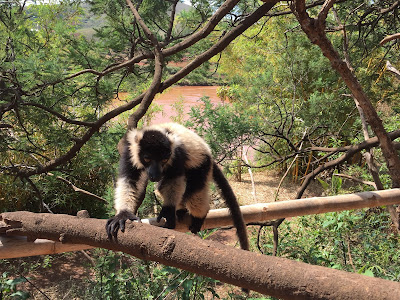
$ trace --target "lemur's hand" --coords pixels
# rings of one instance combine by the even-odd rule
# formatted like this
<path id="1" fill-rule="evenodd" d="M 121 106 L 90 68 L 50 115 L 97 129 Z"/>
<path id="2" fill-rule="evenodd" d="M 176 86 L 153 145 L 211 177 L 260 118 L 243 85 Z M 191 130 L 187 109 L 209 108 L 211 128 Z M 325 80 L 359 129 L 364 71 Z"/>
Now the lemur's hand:
<path id="1" fill-rule="evenodd" d="M 119 213 L 113 217 L 109 219 L 108 220 L 106 224 L 106 231 L 109 239 L 112 239 L 112 237 L 117 238 L 118 230 L 120 229 L 122 233 L 123 232 L 125 231 L 125 224 L 127 220 L 132 220 L 132 221 L 136 220 L 140 222 L 140 218 L 138 217 L 134 214 L 128 211 L 124 210 Z"/>
<path id="2" fill-rule="evenodd" d="M 166 222 L 164 226 L 165 228 L 174 229 L 176 226 L 176 222 L 175 207 L 173 206 L 166 206 L 162 207 L 161 211 L 157 218 L 157 222 L 160 222 L 161 218 L 163 218 L 163 216 L 166 220 Z"/>

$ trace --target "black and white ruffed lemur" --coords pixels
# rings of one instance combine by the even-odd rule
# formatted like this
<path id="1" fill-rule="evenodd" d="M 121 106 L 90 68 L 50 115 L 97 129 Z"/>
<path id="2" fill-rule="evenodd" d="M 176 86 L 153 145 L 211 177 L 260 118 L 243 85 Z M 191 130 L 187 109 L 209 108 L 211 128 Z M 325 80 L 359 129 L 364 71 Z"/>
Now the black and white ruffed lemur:
<path id="1" fill-rule="evenodd" d="M 166 219 L 165 227 L 173 229 L 176 223 L 176 219 L 181 220 L 187 211 L 191 218 L 191 224 L 189 228 L 193 233 L 199 232 L 210 208 L 209 201 L 209 187 L 211 180 L 215 181 L 230 211 L 242 249 L 248 250 L 249 246 L 246 227 L 236 198 L 229 183 L 212 157 L 210 148 L 202 138 L 192 131 L 177 123 L 166 123 L 128 131 L 120 148 L 120 158 L 119 173 L 115 191 L 115 203 L 116 215 L 107 222 L 106 228 L 109 238 L 116 237 L 119 229 L 124 233 L 126 220 L 141 220 L 135 215 L 144 198 L 148 180 L 158 182 L 156 192 L 163 202 L 162 208 L 157 220 Z"/>

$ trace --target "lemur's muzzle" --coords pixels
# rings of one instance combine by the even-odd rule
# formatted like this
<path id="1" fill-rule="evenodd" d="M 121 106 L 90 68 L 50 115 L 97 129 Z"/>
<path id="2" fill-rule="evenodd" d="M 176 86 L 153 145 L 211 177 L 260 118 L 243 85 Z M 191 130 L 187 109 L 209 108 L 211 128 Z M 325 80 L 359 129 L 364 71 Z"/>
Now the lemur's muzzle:
<path id="1" fill-rule="evenodd" d="M 154 160 L 148 168 L 148 172 L 149 180 L 153 182 L 157 182 L 161 180 L 162 174 L 162 170 L 160 162 L 155 161 Z"/>

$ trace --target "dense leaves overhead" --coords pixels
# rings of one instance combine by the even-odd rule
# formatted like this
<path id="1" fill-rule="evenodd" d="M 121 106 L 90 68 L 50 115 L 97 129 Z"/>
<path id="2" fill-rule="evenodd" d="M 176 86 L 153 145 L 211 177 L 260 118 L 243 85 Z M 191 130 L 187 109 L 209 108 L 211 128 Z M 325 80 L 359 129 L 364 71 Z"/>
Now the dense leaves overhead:
<path id="1" fill-rule="evenodd" d="M 229 14 L 238 1 L 229 0 L 219 9 L 221 2 L 192 1 L 193 9 L 175 0 L 171 1 L 135 1 L 130 8 L 125 1 L 67 1 L 33 4 L 22 1 L 0 2 L 0 85 L 1 89 L 0 106 L 0 170 L 2 210 L 26 209 L 35 210 L 44 208 L 71 213 L 82 207 L 96 209 L 105 210 L 104 204 L 86 195 L 75 193 L 68 182 L 92 193 L 111 198 L 117 155 L 115 146 L 123 134 L 125 117 L 109 122 L 114 118 L 137 106 L 145 96 L 147 102 L 139 109 L 144 113 L 152 99 L 142 93 L 150 86 L 158 86 L 153 94 L 177 82 L 226 47 L 228 43 L 265 14 L 274 4 L 247 6 L 245 14 L 239 8 L 235 10 L 235 16 Z M 183 70 L 164 67 L 171 60 L 176 61 L 185 58 L 196 62 Z M 161 72 L 155 76 L 154 68 L 160 61 L 154 60 L 155 49 L 162 49 Z M 118 96 L 121 91 L 131 93 L 126 101 L 120 100 Z M 143 22 L 133 18 L 135 8 Z M 208 51 L 214 43 L 221 44 L 218 48 Z M 149 31 L 156 40 L 149 41 Z M 222 35 L 217 25 L 225 29 Z M 200 55 L 207 50 L 207 56 Z M 206 74 L 204 68 L 199 74 Z M 163 79 L 169 80 L 161 85 Z"/>
<path id="2" fill-rule="evenodd" d="M 95 0 L 87 2 L 65 1 L 34 5 L 19 1 L 0 3 L 0 176 L 2 209 L 40 209 L 47 203 L 55 210 L 73 212 L 84 203 L 97 203 L 100 211 L 105 209 L 103 203 L 88 196 L 75 193 L 60 177 L 93 193 L 111 199 L 117 156 L 115 146 L 124 132 L 127 114 L 149 95 L 148 87 L 155 85 L 158 93 L 176 82 L 187 83 L 227 83 L 224 94 L 233 105 L 219 108 L 213 119 L 208 117 L 214 111 L 211 106 L 193 117 L 206 124 L 218 126 L 212 136 L 218 136 L 218 127 L 223 131 L 221 145 L 232 143 L 225 153 L 218 148 L 218 138 L 212 146 L 221 158 L 230 156 L 240 144 L 255 140 L 254 148 L 262 153 L 258 166 L 287 160 L 303 149 L 314 146 L 338 146 L 360 142 L 361 128 L 359 118 L 348 89 L 317 46 L 312 45 L 301 29 L 288 4 L 283 2 L 271 9 L 274 4 L 255 1 L 191 1 L 192 8 L 176 0 L 165 1 L 157 0 L 133 1 L 132 5 L 145 23 L 134 18 L 132 8 L 124 1 Z M 385 116 L 384 122 L 389 130 L 398 129 L 398 102 L 399 86 L 397 77 L 386 70 L 386 60 L 399 69 L 399 44 L 394 40 L 382 46 L 378 43 L 387 35 L 399 32 L 398 2 L 386 1 L 338 1 L 327 15 L 326 32 L 343 59 L 347 60 L 369 96 Z M 321 8 L 322 1 L 307 1 L 308 14 L 315 17 Z M 171 65 L 170 61 L 191 63 L 182 68 Z M 119 92 L 130 92 L 127 100 L 118 99 Z M 154 69 L 161 60 L 160 75 L 155 74 Z M 307 151 L 302 158 L 305 167 L 309 156 Z M 158 48 L 161 59 L 153 59 Z M 156 39 L 151 41 L 147 29 Z M 315 157 L 318 162 L 322 154 L 317 153 Z M 216 69 L 222 77 L 214 76 Z M 149 105 L 143 103 L 144 113 Z"/>

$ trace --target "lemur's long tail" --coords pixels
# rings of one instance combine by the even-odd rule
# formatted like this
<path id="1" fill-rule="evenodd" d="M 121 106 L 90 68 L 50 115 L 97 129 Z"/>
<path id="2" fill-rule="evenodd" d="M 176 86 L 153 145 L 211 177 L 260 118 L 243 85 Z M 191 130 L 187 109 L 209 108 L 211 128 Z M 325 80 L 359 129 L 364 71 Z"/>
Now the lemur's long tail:
<path id="1" fill-rule="evenodd" d="M 244 250 L 249 250 L 249 243 L 248 239 L 247 230 L 238 202 L 234 193 L 229 183 L 224 175 L 216 163 L 214 161 L 213 166 L 213 178 L 221 192 L 222 196 L 224 199 L 228 207 L 233 220 L 233 222 L 237 230 L 237 234 L 240 244 L 241 248 Z"/>

